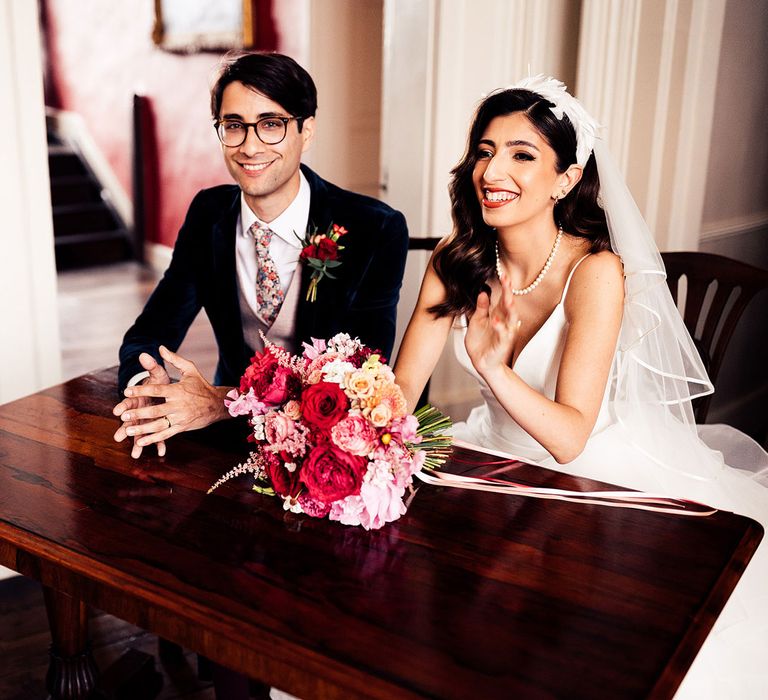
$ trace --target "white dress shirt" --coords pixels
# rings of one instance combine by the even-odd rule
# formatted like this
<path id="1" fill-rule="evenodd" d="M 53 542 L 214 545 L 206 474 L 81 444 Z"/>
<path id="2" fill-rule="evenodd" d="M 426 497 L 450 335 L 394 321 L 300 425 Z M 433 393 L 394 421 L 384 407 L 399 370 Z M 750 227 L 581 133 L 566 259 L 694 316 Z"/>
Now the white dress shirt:
<path id="1" fill-rule="evenodd" d="M 302 244 L 297 236 L 304 237 L 308 225 L 311 191 L 305 176 L 300 171 L 300 186 L 297 195 L 288 207 L 276 218 L 270 222 L 262 222 L 249 207 L 241 192 L 241 211 L 236 231 L 236 266 L 239 286 L 252 310 L 256 313 L 256 284 L 258 268 L 254 240 L 248 231 L 252 224 L 258 221 L 261 225 L 268 226 L 274 233 L 271 239 L 269 251 L 278 273 L 282 290 L 286 293 L 298 264 Z"/>

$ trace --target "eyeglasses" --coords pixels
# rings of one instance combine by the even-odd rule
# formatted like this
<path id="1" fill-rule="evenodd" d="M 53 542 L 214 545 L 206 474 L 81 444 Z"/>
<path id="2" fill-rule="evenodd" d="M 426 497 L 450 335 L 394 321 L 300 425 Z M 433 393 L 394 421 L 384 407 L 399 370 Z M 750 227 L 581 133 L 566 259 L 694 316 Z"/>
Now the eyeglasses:
<path id="1" fill-rule="evenodd" d="M 253 127 L 256 134 L 260 141 L 267 145 L 275 145 L 283 141 L 286 135 L 288 123 L 293 120 L 297 120 L 300 129 L 304 117 L 294 117 L 271 116 L 260 119 L 254 123 L 249 123 L 236 120 L 223 119 L 213 123 L 220 142 L 228 147 L 239 147 L 246 141 L 249 127 Z"/>

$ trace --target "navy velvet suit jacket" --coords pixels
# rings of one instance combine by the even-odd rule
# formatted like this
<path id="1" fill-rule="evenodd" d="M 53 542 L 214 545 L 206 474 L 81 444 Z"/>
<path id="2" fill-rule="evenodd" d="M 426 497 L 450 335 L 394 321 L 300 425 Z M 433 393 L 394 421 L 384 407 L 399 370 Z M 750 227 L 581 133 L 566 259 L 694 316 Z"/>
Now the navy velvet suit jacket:
<path id="1" fill-rule="evenodd" d="M 121 392 L 131 377 L 142 370 L 137 356 L 146 351 L 160 361 L 158 347 L 162 344 L 175 351 L 201 308 L 205 309 L 214 331 L 219 351 L 215 385 L 236 386 L 253 353 L 244 340 L 239 306 L 235 257 L 236 225 L 240 210 L 240 189 L 235 185 L 223 185 L 199 192 L 191 204 L 175 245 L 171 263 L 134 325 L 127 331 L 120 349 L 119 387 Z M 302 169 L 311 189 L 309 223 L 323 233 L 332 222 L 349 230 L 341 241 L 340 266 L 333 271 L 336 279 L 325 278 L 319 284 L 316 302 L 305 301 L 310 275 L 304 273 L 296 323 L 296 334 L 299 342 L 309 342 L 311 337 L 326 339 L 339 332 L 346 332 L 389 357 L 394 342 L 396 310 L 408 246 L 408 233 L 404 215 L 378 200 L 344 190 L 322 179 L 303 164 Z"/>

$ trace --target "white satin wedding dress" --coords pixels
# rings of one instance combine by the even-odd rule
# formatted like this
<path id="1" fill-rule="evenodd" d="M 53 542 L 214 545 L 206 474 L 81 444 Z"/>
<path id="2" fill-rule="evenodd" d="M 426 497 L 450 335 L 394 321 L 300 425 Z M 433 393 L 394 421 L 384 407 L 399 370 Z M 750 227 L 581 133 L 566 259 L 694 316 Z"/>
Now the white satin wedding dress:
<path id="1" fill-rule="evenodd" d="M 458 324 L 452 333 L 457 360 L 479 382 L 484 403 L 472 411 L 466 422 L 455 425 L 455 437 L 503 455 L 509 455 L 555 470 L 644 491 L 683 497 L 753 518 L 768 531 L 768 483 L 760 485 L 768 471 L 768 455 L 745 434 L 725 426 L 700 426 L 700 437 L 750 471 L 724 466 L 722 456 L 688 434 L 686 428 L 656 406 L 645 409 L 641 427 L 632 425 L 633 418 L 618 419 L 610 398 L 609 382 L 595 427 L 582 454 L 569 464 L 559 465 L 537 442 L 513 421 L 474 369 L 464 347 L 465 324 Z M 756 700 L 768 697 L 768 536 L 760 545 L 675 696 L 676 700 Z M 553 400 L 567 326 L 563 304 L 576 264 L 568 277 L 560 303 L 515 360 L 514 371 L 531 387 Z M 645 433 L 657 441 L 667 441 L 667 464 L 650 456 L 636 437 Z"/>

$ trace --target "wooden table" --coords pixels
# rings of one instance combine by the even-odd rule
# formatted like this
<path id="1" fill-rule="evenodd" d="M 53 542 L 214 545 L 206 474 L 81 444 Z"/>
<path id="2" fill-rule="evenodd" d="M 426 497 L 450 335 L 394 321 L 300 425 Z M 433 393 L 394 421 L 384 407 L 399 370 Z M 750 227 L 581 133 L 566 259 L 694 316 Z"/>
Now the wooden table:
<path id="1" fill-rule="evenodd" d="M 235 421 L 171 441 L 164 460 L 153 455 L 132 461 L 125 446 L 113 443 L 116 371 L 106 369 L 0 407 L 0 562 L 45 585 L 54 642 L 49 688 L 55 697 L 80 697 L 93 686 L 96 671 L 86 649 L 85 605 L 92 605 L 303 698 L 635 698 L 672 696 L 761 538 L 763 529 L 750 519 L 723 512 L 701 519 L 421 485 L 406 516 L 374 533 L 283 511 L 280 501 L 250 492 L 247 477 L 205 495 L 212 482 L 247 454 Z M 515 480 L 561 488 L 592 489 L 596 483 L 531 466 L 515 470 Z M 482 474 L 484 455 L 459 450 L 449 469 Z"/>

